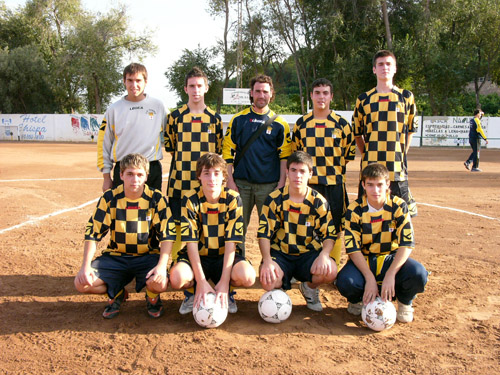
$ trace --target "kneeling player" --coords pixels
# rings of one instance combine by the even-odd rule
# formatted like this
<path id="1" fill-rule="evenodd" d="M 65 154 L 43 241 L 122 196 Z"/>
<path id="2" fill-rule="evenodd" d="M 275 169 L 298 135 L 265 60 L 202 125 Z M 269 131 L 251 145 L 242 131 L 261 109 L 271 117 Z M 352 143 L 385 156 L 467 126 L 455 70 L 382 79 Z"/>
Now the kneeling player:
<path id="1" fill-rule="evenodd" d="M 243 241 L 243 218 L 241 198 L 238 193 L 221 185 L 227 180 L 227 169 L 226 162 L 218 155 L 214 153 L 207 153 L 198 160 L 195 174 L 202 184 L 190 192 L 183 198 L 181 224 L 181 240 L 188 245 L 180 250 L 177 261 L 170 270 L 171 284 L 174 289 L 186 289 L 195 287 L 195 294 L 188 292 L 179 310 L 180 314 L 187 314 L 204 299 L 208 292 L 216 293 L 218 301 L 232 313 L 237 312 L 237 307 L 234 297 L 234 291 L 229 292 L 230 287 L 251 287 L 255 281 L 255 271 L 251 265 L 236 249 L 236 244 Z M 211 286 L 208 280 L 212 281 L 216 287 Z"/>
<path id="2" fill-rule="evenodd" d="M 266 200 L 260 218 L 258 234 L 260 250 L 262 255 L 262 263 L 260 267 L 260 280 L 263 287 L 267 291 L 278 288 L 287 290 L 291 288 L 290 281 L 292 277 L 302 282 L 299 288 L 307 303 L 308 308 L 315 311 L 321 311 L 322 307 L 319 297 L 319 285 L 333 282 L 337 274 L 337 268 L 335 260 L 329 256 L 337 236 L 326 199 L 316 191 L 308 187 L 308 180 L 312 175 L 313 165 L 311 156 L 302 151 L 297 151 L 290 156 L 287 161 L 287 167 L 288 185 L 271 193 Z"/>
<path id="3" fill-rule="evenodd" d="M 346 216 L 345 245 L 349 260 L 339 273 L 336 285 L 340 293 L 349 300 L 348 312 L 354 315 L 360 315 L 363 304 L 371 303 L 378 295 L 385 301 L 396 298 L 398 303 L 397 321 L 408 323 L 413 320 L 412 302 L 417 293 L 423 292 L 427 281 L 427 271 L 420 263 L 408 257 L 414 247 L 414 234 L 407 203 L 399 197 L 390 195 L 389 173 L 386 167 L 380 164 L 370 164 L 362 170 L 361 180 L 365 192 L 364 196 L 349 205 Z"/>
<path id="4" fill-rule="evenodd" d="M 167 203 L 160 191 L 150 189 L 146 184 L 149 168 L 149 161 L 140 154 L 129 154 L 120 161 L 120 177 L 124 183 L 113 189 L 105 191 L 86 227 L 84 253 L 82 265 L 74 280 L 76 289 L 83 293 L 108 294 L 109 300 L 103 314 L 104 318 L 110 319 L 118 315 L 122 303 L 127 299 L 128 293 L 125 286 L 135 278 L 137 293 L 146 286 L 146 298 L 148 314 L 155 319 L 162 315 L 163 309 L 159 294 L 166 290 L 168 282 L 167 271 L 167 263 L 175 236 L 167 240 L 166 230 L 168 213 Z M 103 254 L 92 261 L 96 248 L 96 244 L 110 231 L 110 241 Z"/>

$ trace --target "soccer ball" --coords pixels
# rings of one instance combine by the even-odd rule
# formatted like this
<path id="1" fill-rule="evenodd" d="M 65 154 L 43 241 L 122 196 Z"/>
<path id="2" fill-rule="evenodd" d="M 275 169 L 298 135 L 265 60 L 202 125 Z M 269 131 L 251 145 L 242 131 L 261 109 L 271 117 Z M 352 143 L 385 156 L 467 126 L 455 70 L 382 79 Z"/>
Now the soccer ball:
<path id="1" fill-rule="evenodd" d="M 217 327 L 222 324 L 225 320 L 228 313 L 228 309 L 221 306 L 220 302 L 216 302 L 216 294 L 212 293 L 207 293 L 206 298 L 206 302 L 205 304 L 201 301 L 198 307 L 193 307 L 193 315 L 196 323 L 202 327 L 207 328 L 213 328 Z"/>
<path id="2" fill-rule="evenodd" d="M 368 304 L 363 306 L 361 313 L 362 319 L 365 324 L 371 329 L 375 331 L 380 331 L 391 328 L 394 324 L 396 320 L 396 310 L 392 302 L 390 301 L 383 302 L 381 298 L 377 297 L 374 301 Z"/>
<path id="3" fill-rule="evenodd" d="M 292 305 L 291 301 L 289 297 L 283 290 L 279 289 L 274 289 L 263 294 L 259 301 L 258 305 L 258 309 L 261 317 L 266 321 L 272 323 L 280 323 L 286 320 L 290 315 L 292 311 Z"/>

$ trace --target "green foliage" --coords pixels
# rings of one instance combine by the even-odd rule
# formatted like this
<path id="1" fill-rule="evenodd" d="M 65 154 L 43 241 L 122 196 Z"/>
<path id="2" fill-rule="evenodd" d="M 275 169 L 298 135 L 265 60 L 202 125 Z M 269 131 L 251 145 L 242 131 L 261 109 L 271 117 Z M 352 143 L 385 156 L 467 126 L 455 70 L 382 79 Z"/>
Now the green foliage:
<path id="1" fill-rule="evenodd" d="M 188 97 L 184 90 L 185 84 L 185 78 L 187 74 L 192 68 L 196 66 L 203 70 L 206 75 L 207 75 L 209 83 L 209 90 L 205 95 L 205 103 L 212 105 L 217 102 L 218 96 L 222 96 L 222 88 L 220 84 L 221 76 L 221 71 L 215 65 L 210 62 L 209 57 L 213 55 L 212 51 L 209 49 L 205 49 L 198 46 L 197 50 L 191 51 L 184 49 L 181 57 L 171 65 L 165 74 L 167 78 L 169 88 L 177 93 L 181 100 L 178 104 L 187 103 Z"/>
<path id="2" fill-rule="evenodd" d="M 122 91 L 122 70 L 125 57 L 142 56 L 155 51 L 147 29 L 138 34 L 130 31 L 128 18 L 124 7 L 110 10 L 107 14 L 95 14 L 85 11 L 81 6 L 80 0 L 28 0 L 24 6 L 14 10 L 0 8 L 0 44 L 9 61 L 15 61 L 20 54 L 36 55 L 36 69 L 27 69 L 21 77 L 33 85 L 33 91 L 30 95 L 45 98 L 36 103 L 26 100 L 22 106 L 19 102 L 24 98 L 9 90 L 10 97 L 2 99 L 15 104 L 2 107 L 3 112 L 47 112 L 70 113 L 76 111 L 85 111 L 100 114 L 113 97 Z M 51 84 L 41 84 L 42 79 Z"/>

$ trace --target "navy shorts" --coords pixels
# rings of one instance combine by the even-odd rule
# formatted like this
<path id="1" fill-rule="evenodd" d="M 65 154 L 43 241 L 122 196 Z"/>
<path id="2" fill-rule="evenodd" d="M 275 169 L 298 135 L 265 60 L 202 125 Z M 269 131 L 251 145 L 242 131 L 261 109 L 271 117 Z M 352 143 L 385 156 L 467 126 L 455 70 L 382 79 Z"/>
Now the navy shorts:
<path id="1" fill-rule="evenodd" d="M 309 186 L 313 189 L 320 193 L 328 202 L 330 211 L 332 215 L 333 222 L 335 226 L 337 233 L 339 233 L 343 230 L 345 218 L 346 211 L 349 204 L 349 200 L 345 186 L 345 184 L 329 185 L 322 185 L 310 184 Z"/>
<path id="2" fill-rule="evenodd" d="M 146 286 L 146 274 L 158 264 L 159 254 L 148 254 L 140 256 L 116 256 L 108 254 L 103 254 L 92 261 L 91 265 L 96 271 L 96 275 L 107 284 L 107 292 L 110 299 L 113 299 L 116 295 L 121 290 L 135 278 L 136 280 L 136 291 L 138 292 Z"/>
<path id="3" fill-rule="evenodd" d="M 272 249 L 270 253 L 271 257 L 279 266 L 284 273 L 282 281 L 282 289 L 287 290 L 291 289 L 291 285 L 290 281 L 293 277 L 302 282 L 311 282 L 312 278 L 311 269 L 312 265 L 321 252 L 317 251 L 311 251 L 297 255 L 291 255 Z"/>
<path id="4" fill-rule="evenodd" d="M 211 280 L 214 284 L 218 283 L 222 275 L 224 255 L 220 255 L 216 257 L 200 256 L 200 260 L 205 277 L 207 280 Z M 177 262 L 183 262 L 191 265 L 187 252 L 183 252 L 178 254 Z M 242 261 L 247 261 L 246 258 L 239 254 L 235 253 L 235 257 L 234 259 L 233 266 Z"/>

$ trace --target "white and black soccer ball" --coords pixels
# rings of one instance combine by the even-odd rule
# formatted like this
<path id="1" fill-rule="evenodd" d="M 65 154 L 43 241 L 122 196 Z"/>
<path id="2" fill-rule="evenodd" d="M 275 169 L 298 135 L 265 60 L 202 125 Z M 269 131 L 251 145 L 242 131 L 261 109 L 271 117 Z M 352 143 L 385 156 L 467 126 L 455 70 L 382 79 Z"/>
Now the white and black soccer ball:
<path id="1" fill-rule="evenodd" d="M 193 307 L 193 315 L 196 323 L 202 327 L 207 328 L 213 328 L 217 327 L 222 324 L 225 320 L 228 314 L 228 309 L 221 306 L 220 302 L 216 302 L 216 294 L 212 293 L 207 293 L 206 298 L 206 303 L 203 303 L 203 299 L 200 303 L 198 307 Z"/>
<path id="2" fill-rule="evenodd" d="M 280 323 L 286 320 L 291 315 L 292 309 L 292 305 L 290 297 L 281 289 L 274 289 L 263 294 L 259 301 L 258 305 L 258 309 L 261 317 L 266 321 L 272 323 Z"/>
<path id="3" fill-rule="evenodd" d="M 381 298 L 377 297 L 374 301 L 368 304 L 363 306 L 361 313 L 362 320 L 369 328 L 375 331 L 382 331 L 391 328 L 395 324 L 396 318 L 396 310 L 393 303 L 390 301 L 383 302 Z"/>

